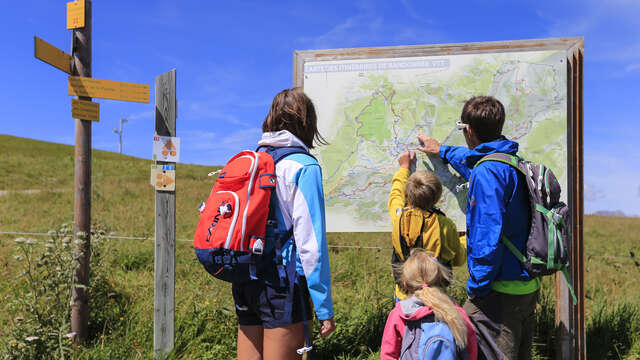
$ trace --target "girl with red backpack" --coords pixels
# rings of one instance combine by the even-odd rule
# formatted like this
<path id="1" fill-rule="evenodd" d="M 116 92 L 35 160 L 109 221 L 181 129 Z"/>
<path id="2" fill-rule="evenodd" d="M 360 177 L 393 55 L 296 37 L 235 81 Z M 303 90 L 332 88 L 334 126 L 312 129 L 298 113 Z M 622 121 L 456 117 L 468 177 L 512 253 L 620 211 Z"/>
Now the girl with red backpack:
<path id="1" fill-rule="evenodd" d="M 262 125 L 263 135 L 258 144 L 259 150 L 273 153 L 290 148 L 297 148 L 277 161 L 275 167 L 277 201 L 272 205 L 277 223 L 277 233 L 286 234 L 278 256 L 288 269 L 295 269 L 292 286 L 283 286 L 276 281 L 258 280 L 240 283 L 233 283 L 232 288 L 239 325 L 238 329 L 237 352 L 238 359 L 301 359 L 304 352 L 309 350 L 310 331 L 308 323 L 312 318 L 311 305 L 312 300 L 317 318 L 322 322 L 321 336 L 326 337 L 335 330 L 331 289 L 321 169 L 317 161 L 308 151 L 316 144 L 327 144 L 318 131 L 316 113 L 312 102 L 300 88 L 284 90 L 275 96 L 268 114 Z M 264 250 L 265 255 L 274 250 L 273 245 L 266 243 Z M 264 272 L 278 273 L 275 267 Z"/>

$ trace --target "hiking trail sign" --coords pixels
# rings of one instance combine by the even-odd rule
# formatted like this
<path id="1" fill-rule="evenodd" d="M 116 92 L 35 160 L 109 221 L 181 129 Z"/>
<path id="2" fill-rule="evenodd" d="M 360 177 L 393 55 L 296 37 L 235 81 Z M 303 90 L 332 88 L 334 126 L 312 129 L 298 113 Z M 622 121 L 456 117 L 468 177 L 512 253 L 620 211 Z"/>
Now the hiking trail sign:
<path id="1" fill-rule="evenodd" d="M 87 101 L 75 99 L 72 99 L 72 118 L 99 122 L 99 104 L 91 101 Z"/>
<path id="2" fill-rule="evenodd" d="M 149 85 L 95 79 L 92 78 L 92 0 L 80 0 L 67 3 L 67 29 L 72 30 L 72 51 L 70 55 L 41 39 L 34 36 L 34 57 L 68 74 L 69 95 L 75 95 L 79 98 L 72 100 L 72 115 L 75 119 L 74 182 L 74 238 L 81 245 L 77 258 L 78 265 L 73 274 L 73 282 L 78 285 L 73 288 L 71 296 L 71 330 L 78 335 L 73 338 L 76 344 L 84 343 L 88 338 L 89 294 L 87 290 L 89 283 L 89 276 L 91 220 L 91 123 L 99 120 L 99 104 L 92 102 L 92 97 L 149 103 Z M 163 184 L 171 181 L 163 179 Z"/>
<path id="3" fill-rule="evenodd" d="M 46 63 L 55 67 L 71 75 L 71 67 L 72 57 L 68 54 L 36 36 L 34 36 L 34 56 L 39 59 Z"/>
<path id="4" fill-rule="evenodd" d="M 69 95 L 92 97 L 115 100 L 149 103 L 149 85 L 108 80 L 104 80 L 87 77 L 69 76 L 68 81 L 68 89 Z"/>

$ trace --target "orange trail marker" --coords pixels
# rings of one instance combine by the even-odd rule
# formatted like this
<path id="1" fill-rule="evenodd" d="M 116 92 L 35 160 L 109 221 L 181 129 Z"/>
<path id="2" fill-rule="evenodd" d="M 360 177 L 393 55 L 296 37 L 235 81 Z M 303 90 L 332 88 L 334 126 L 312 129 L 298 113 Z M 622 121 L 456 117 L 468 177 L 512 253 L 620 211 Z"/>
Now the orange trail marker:
<path id="1" fill-rule="evenodd" d="M 71 75 L 71 61 L 72 59 L 70 55 L 34 35 L 34 56 L 40 60 L 49 64 Z"/>
<path id="2" fill-rule="evenodd" d="M 68 79 L 68 91 L 69 95 L 82 96 L 116 100 L 149 103 L 149 85 L 91 78 L 86 77 L 70 76 Z"/>
<path id="3" fill-rule="evenodd" d="M 175 162 L 179 162 L 180 144 L 180 138 L 176 137 L 161 136 L 155 135 L 153 141 L 153 155 L 152 159 L 156 161 Z"/>
<path id="4" fill-rule="evenodd" d="M 176 177 L 175 167 L 172 165 L 151 165 L 151 185 L 153 185 L 156 190 L 169 191 L 175 191 L 175 175 Z"/>

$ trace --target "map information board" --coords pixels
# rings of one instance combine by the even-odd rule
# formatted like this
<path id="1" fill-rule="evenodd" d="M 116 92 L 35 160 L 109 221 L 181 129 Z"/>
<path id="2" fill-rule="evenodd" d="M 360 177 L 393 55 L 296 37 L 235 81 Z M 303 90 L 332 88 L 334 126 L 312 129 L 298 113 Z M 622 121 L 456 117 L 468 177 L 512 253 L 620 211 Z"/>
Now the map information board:
<path id="1" fill-rule="evenodd" d="M 519 154 L 526 159 L 544 164 L 554 171 L 563 189 L 563 202 L 567 196 L 567 97 L 566 50 L 546 50 L 494 53 L 345 60 L 305 61 L 303 71 L 304 90 L 315 104 L 320 132 L 331 144 L 316 148 L 314 153 L 322 165 L 328 232 L 391 232 L 387 204 L 392 177 L 398 169 L 397 158 L 406 146 L 415 151 L 418 131 L 447 145 L 466 146 L 463 135 L 454 125 L 459 119 L 464 102 L 473 96 L 492 95 L 505 105 L 506 117 L 503 134 L 521 145 Z M 428 169 L 435 172 L 443 183 L 443 194 L 437 206 L 453 219 L 460 231 L 466 231 L 465 217 L 467 192 L 466 181 L 437 157 L 417 152 L 417 169 Z"/>

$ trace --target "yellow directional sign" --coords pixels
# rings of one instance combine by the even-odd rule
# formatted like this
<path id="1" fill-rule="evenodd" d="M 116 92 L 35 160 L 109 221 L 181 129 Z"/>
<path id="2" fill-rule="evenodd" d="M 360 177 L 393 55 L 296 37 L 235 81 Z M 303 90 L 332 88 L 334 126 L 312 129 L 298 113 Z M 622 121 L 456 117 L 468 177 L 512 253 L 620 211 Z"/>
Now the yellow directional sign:
<path id="1" fill-rule="evenodd" d="M 99 121 L 99 103 L 94 102 L 75 99 L 72 99 L 72 118 L 93 121 Z"/>
<path id="2" fill-rule="evenodd" d="M 63 51 L 41 39 L 34 35 L 34 53 L 35 57 L 71 75 L 71 56 Z"/>
<path id="3" fill-rule="evenodd" d="M 83 96 L 107 99 L 149 103 L 149 85 L 97 79 L 84 77 L 70 76 L 68 83 L 68 91 L 69 95 Z"/>
<path id="4" fill-rule="evenodd" d="M 85 25 L 85 0 L 78 0 L 67 3 L 67 29 L 72 30 L 70 29 L 83 28 Z"/>

